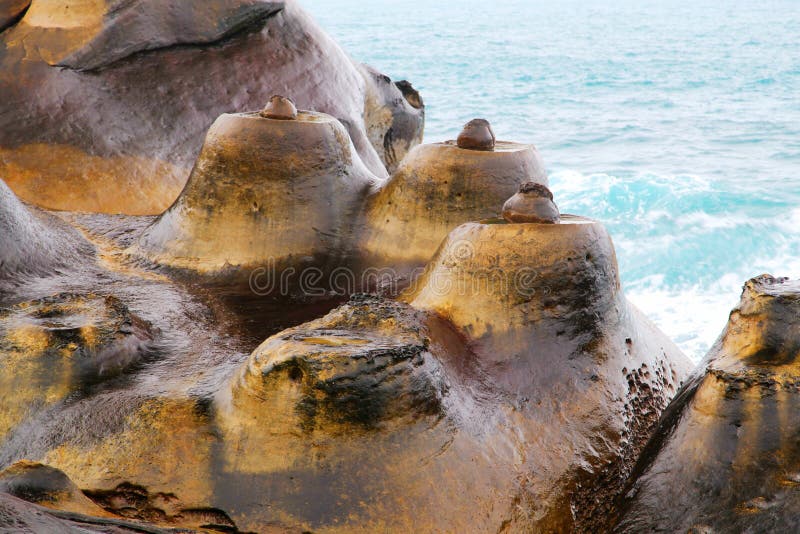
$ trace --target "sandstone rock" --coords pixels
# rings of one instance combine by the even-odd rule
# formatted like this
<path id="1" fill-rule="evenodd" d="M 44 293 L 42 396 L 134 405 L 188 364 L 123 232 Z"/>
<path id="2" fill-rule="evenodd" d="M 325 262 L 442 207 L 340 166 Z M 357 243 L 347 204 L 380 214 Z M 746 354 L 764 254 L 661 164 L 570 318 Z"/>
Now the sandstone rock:
<path id="1" fill-rule="evenodd" d="M 526 474 L 519 497 L 532 516 L 514 515 L 512 524 L 523 530 L 548 531 L 597 531 L 611 508 L 610 498 L 624 482 L 661 412 L 691 368 L 689 360 L 622 295 L 613 245 L 603 226 L 593 220 L 564 215 L 559 225 L 509 224 L 500 219 L 462 225 L 450 233 L 420 280 L 403 297 L 412 307 L 436 313 L 457 327 L 485 370 L 497 394 L 516 401 L 515 427 L 526 455 L 515 468 Z"/>
<path id="2" fill-rule="evenodd" d="M 10 283 L 26 274 L 44 275 L 51 274 L 59 270 L 68 270 L 76 264 L 91 260 L 86 258 L 94 252 L 91 245 L 75 230 L 53 215 L 32 207 L 27 206 L 20 201 L 2 180 L 0 180 L 0 285 Z"/>
<path id="3" fill-rule="evenodd" d="M 710 532 L 792 532 L 800 528 L 800 446 L 796 440 L 800 427 L 800 376 L 797 358 L 800 341 L 800 282 L 764 275 L 746 282 L 739 306 L 731 312 L 728 324 L 700 367 L 672 402 L 639 463 L 635 475 L 623 495 L 618 532 L 638 532 L 660 530 Z"/>
<path id="4" fill-rule="evenodd" d="M 409 82 L 405 80 L 393 83 L 389 77 L 366 65 L 359 65 L 360 70 L 366 81 L 366 91 L 364 117 L 367 130 L 367 135 L 390 174 L 395 172 L 400 162 L 411 149 L 422 142 L 424 126 L 424 106 L 422 98 Z"/>
<path id="5" fill-rule="evenodd" d="M 118 421 L 90 398 L 58 411 L 60 420 L 93 427 L 101 422 L 109 428 L 91 436 L 66 432 L 62 424 L 50 424 L 36 436 L 37 446 L 21 446 L 18 438 L 0 449 L 0 463 L 22 454 L 62 470 L 107 510 L 152 521 L 157 516 L 184 527 L 198 524 L 179 510 L 218 510 L 243 530 L 263 531 L 268 528 L 337 532 L 366 531 L 591 531 L 604 525 L 612 503 L 660 413 L 689 367 L 688 361 L 621 294 L 612 244 L 601 224 L 566 215 L 558 225 L 510 224 L 498 219 L 463 225 L 454 230 L 417 286 L 409 288 L 402 302 L 361 295 L 320 319 L 281 332 L 267 339 L 237 370 L 229 363 L 201 364 L 217 386 L 212 394 L 177 393 L 173 386 L 152 390 L 135 381 L 124 394 L 137 400 Z M 173 494 L 180 504 L 171 509 L 160 495 Z M 470 287 L 471 296 L 458 292 Z"/>
<path id="6" fill-rule="evenodd" d="M 488 121 L 484 119 L 473 119 L 466 124 L 457 138 L 457 147 L 465 149 L 489 151 L 494 150 L 496 141 L 495 135 Z"/>
<path id="7" fill-rule="evenodd" d="M 100 534 L 167 534 L 174 531 L 149 526 L 131 522 L 52 510 L 35 505 L 4 493 L 0 493 L 0 528 L 3 532 L 16 533 L 30 533 L 35 534 L 42 533 L 87 534 L 95 533 Z"/>
<path id="8" fill-rule="evenodd" d="M 187 0 L 153 1 L 34 0 L 21 20 L 0 34 L 0 173 L 23 200 L 54 209 L 157 215 L 170 206 L 183 187 L 210 124 L 222 113 L 260 109 L 272 94 L 291 94 L 299 108 L 327 112 L 343 121 L 364 164 L 380 178 L 388 176 L 382 161 L 397 162 L 420 138 L 424 112 L 414 104 L 413 90 L 403 89 L 355 64 L 293 1 L 223 0 L 196 2 Z"/>
<path id="9" fill-rule="evenodd" d="M 4 408 L 0 412 L 0 443 L 9 430 L 34 412 L 62 401 L 75 393 L 101 381 L 110 379 L 136 366 L 148 357 L 154 347 L 154 333 L 149 325 L 130 311 L 117 298 L 64 293 L 0 309 L 0 404 Z"/>
<path id="10" fill-rule="evenodd" d="M 498 140 L 494 151 L 479 151 L 460 148 L 452 141 L 417 146 L 411 151 L 388 182 L 368 201 L 365 228 L 360 245 L 361 252 L 369 265 L 394 267 L 405 264 L 421 266 L 427 262 L 450 231 L 461 223 L 497 216 L 498 208 L 526 182 L 531 181 L 544 185 L 548 183 L 543 161 L 534 146 Z"/>
<path id="11" fill-rule="evenodd" d="M 163 265 L 205 273 L 212 273 L 231 268 L 263 267 L 274 261 L 279 267 L 307 262 L 316 265 L 341 257 L 352 245 L 352 226 L 368 193 L 377 180 L 366 168 L 357 155 L 344 127 L 332 116 L 303 110 L 295 120 L 268 119 L 256 113 L 222 115 L 210 129 L 198 161 L 186 186 L 177 201 L 147 229 L 133 251 Z"/>

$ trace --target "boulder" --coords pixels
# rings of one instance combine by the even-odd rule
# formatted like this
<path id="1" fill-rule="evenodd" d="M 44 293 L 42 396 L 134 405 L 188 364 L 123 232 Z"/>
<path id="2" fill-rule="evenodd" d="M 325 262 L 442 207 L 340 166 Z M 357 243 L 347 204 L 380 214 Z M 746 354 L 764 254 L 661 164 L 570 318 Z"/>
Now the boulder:
<path id="1" fill-rule="evenodd" d="M 160 214 L 175 200 L 186 181 L 210 124 L 223 113 L 259 109 L 273 93 L 292 94 L 298 107 L 327 113 L 343 121 L 365 166 L 382 179 L 388 175 L 383 160 L 392 166 L 421 138 L 424 110 L 419 97 L 408 84 L 398 85 L 351 60 L 294 1 L 233 0 L 193 1 L 32 0 L 24 16 L 0 34 L 0 173 L 21 199 L 52 209 L 138 214 Z M 0 15 L 16 11 L 2 5 Z"/>
<path id="2" fill-rule="evenodd" d="M 727 325 L 704 361 L 669 406 L 621 499 L 617 532 L 636 532 L 664 530 L 687 532 L 793 532 L 800 529 L 800 443 L 796 440 L 800 429 L 800 370 L 797 357 L 800 346 L 800 282 L 763 275 L 750 280 L 745 284 L 739 305 L 732 311 Z"/>

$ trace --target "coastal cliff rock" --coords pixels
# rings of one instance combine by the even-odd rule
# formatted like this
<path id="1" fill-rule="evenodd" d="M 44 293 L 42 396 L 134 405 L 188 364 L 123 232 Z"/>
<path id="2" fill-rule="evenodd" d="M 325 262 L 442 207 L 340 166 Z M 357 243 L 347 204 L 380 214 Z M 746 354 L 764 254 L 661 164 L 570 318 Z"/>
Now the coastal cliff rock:
<path id="1" fill-rule="evenodd" d="M 228 269 L 265 266 L 272 261 L 279 267 L 323 264 L 332 260 L 340 260 L 352 245 L 352 225 L 362 208 L 363 200 L 378 180 L 366 168 L 356 153 L 345 128 L 332 116 L 302 110 L 294 120 L 270 119 L 255 113 L 222 115 L 209 130 L 203 149 L 188 182 L 177 201 L 147 229 L 133 250 L 157 263 L 201 273 L 213 273 Z"/>
<path id="2" fill-rule="evenodd" d="M 174 201 L 186 181 L 208 127 L 222 113 L 258 109 L 273 93 L 291 93 L 300 108 L 325 112 L 341 120 L 365 165 L 381 179 L 387 176 L 385 164 L 392 168 L 421 137 L 424 111 L 420 98 L 407 82 L 397 84 L 350 59 L 294 1 L 222 0 L 195 2 L 186 0 L 150 1 L 31 0 L 29 8 L 15 2 L 0 4 L 0 22 L 8 25 L 0 37 L 0 174 L 21 199 L 51 209 L 138 214 L 160 214 Z"/>
<path id="3" fill-rule="evenodd" d="M 366 262 L 375 266 L 423 265 L 430 259 L 445 236 L 459 224 L 491 217 L 497 215 L 497 208 L 525 182 L 532 181 L 546 186 L 548 182 L 543 161 L 535 147 L 531 145 L 498 141 L 492 151 L 483 151 L 460 148 L 454 141 L 416 146 L 409 154 L 389 180 L 367 203 L 365 229 L 359 245 Z"/>
<path id="4" fill-rule="evenodd" d="M 672 402 L 640 461 L 635 474 L 623 496 L 616 532 L 670 531 L 693 532 L 794 532 L 800 528 L 800 445 L 796 439 L 800 430 L 800 377 L 797 358 L 800 345 L 800 282 L 763 275 L 745 283 L 740 303 L 731 313 L 728 324 L 700 367 Z"/>

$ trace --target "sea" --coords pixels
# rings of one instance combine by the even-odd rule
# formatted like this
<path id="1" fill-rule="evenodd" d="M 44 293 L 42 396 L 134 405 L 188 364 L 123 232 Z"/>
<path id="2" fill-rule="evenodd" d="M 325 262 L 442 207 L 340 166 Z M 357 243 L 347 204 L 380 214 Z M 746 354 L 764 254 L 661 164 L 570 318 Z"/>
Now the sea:
<path id="1" fill-rule="evenodd" d="M 302 4 L 354 59 L 370 64 L 396 80 L 407 79 L 421 92 L 426 106 L 426 142 L 453 139 L 466 121 L 478 117 L 489 119 L 498 138 L 535 144 L 545 159 L 555 200 L 562 212 L 585 215 L 603 222 L 614 239 L 625 294 L 693 359 L 699 362 L 721 332 L 746 280 L 762 273 L 800 278 L 800 0 L 681 0 L 449 1 L 393 0 L 306 0 Z"/>

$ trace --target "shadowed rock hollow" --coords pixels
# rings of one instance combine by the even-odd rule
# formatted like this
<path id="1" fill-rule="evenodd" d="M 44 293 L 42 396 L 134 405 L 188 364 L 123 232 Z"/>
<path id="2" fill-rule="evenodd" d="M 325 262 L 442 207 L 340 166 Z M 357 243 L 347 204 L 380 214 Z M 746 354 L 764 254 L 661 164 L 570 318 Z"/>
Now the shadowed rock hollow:
<path id="1" fill-rule="evenodd" d="M 15 22 L 25 4 L 15 2 L 0 4 L 0 30 L 4 19 L 8 27 L 0 33 L 0 175 L 23 200 L 53 209 L 158 215 L 172 203 L 185 183 L 209 125 L 222 113 L 258 109 L 275 93 L 292 94 L 298 107 L 327 113 L 343 121 L 364 164 L 377 176 L 384 179 L 411 147 L 421 141 L 424 113 L 420 97 L 407 82 L 398 86 L 374 70 L 355 64 L 294 1 L 220 0 L 197 2 L 187 0 L 151 1 L 33 0 L 21 19 Z"/>

